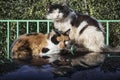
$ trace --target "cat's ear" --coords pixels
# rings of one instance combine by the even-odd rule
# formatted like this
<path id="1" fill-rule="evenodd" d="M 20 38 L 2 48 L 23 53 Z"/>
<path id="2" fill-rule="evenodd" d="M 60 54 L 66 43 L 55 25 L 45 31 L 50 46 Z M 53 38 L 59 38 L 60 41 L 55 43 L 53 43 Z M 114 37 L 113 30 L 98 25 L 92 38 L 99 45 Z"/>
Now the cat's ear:
<path id="1" fill-rule="evenodd" d="M 70 30 L 72 29 L 69 29 L 62 34 L 67 35 L 71 34 L 70 33 Z"/>

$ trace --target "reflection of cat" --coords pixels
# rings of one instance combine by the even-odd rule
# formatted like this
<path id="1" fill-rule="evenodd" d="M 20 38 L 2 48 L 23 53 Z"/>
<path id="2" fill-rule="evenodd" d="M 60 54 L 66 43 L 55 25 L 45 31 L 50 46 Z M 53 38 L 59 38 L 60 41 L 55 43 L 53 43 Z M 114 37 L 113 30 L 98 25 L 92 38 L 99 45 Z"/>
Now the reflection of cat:
<path id="1" fill-rule="evenodd" d="M 24 61 L 33 59 L 34 57 L 38 59 L 40 58 L 38 57 L 41 57 L 45 59 L 49 62 L 54 61 L 54 59 L 58 58 L 56 53 L 59 53 L 60 50 L 64 48 L 67 43 L 69 39 L 68 34 L 66 34 L 70 31 L 66 31 L 65 33 L 59 33 L 55 31 L 53 31 L 47 34 L 37 33 L 26 34 L 22 35 L 17 39 L 16 39 L 12 45 L 11 50 L 11 55 L 12 59 L 24 60 Z"/>

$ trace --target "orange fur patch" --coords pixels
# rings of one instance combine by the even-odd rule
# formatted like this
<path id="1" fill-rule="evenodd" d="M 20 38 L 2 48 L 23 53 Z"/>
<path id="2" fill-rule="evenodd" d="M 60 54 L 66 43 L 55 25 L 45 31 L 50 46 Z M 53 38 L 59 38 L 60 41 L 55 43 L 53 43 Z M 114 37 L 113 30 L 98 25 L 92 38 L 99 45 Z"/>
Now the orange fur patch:
<path id="1" fill-rule="evenodd" d="M 65 41 L 71 40 L 69 38 L 69 36 L 66 36 L 62 35 L 58 37 L 57 36 L 57 41 L 61 42 L 59 43 L 60 45 L 59 46 L 60 48 L 64 48 L 65 46 Z"/>

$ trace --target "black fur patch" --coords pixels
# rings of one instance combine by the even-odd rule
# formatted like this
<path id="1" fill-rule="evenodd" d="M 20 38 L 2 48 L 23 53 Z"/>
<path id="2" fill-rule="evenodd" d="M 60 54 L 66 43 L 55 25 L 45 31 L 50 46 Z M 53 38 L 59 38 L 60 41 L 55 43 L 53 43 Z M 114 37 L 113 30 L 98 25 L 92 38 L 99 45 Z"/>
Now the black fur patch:
<path id="1" fill-rule="evenodd" d="M 85 25 L 79 33 L 80 34 L 82 34 L 84 31 L 88 26 L 89 25 Z"/>
<path id="2" fill-rule="evenodd" d="M 75 26 L 76 24 L 77 19 L 76 15 L 72 15 L 71 19 L 72 17 L 71 24 L 73 26 Z M 76 26 L 76 27 L 77 27 L 78 26 Z"/>
<path id="3" fill-rule="evenodd" d="M 42 56 L 42 58 L 47 59 L 51 57 L 48 56 Z"/>
<path id="4" fill-rule="evenodd" d="M 49 51 L 49 49 L 47 48 L 43 48 L 42 51 L 42 53 L 45 53 Z"/>
<path id="5" fill-rule="evenodd" d="M 88 15 L 85 15 L 77 13 L 76 12 L 77 18 L 76 18 L 74 14 L 73 17 L 70 18 L 72 18 L 71 25 L 77 27 L 79 27 L 80 23 L 83 23 L 81 22 L 85 21 L 89 24 L 88 25 L 97 27 L 100 31 L 101 30 L 97 21 L 97 20 L 94 19 Z"/>
<path id="6" fill-rule="evenodd" d="M 54 35 L 51 39 L 52 42 L 57 45 L 59 42 L 60 41 L 57 41 L 56 37 L 57 39 L 58 35 Z"/>
<path id="7" fill-rule="evenodd" d="M 30 34 L 26 34 L 26 36 L 37 35 L 39 34 L 37 33 L 28 33 Z"/>

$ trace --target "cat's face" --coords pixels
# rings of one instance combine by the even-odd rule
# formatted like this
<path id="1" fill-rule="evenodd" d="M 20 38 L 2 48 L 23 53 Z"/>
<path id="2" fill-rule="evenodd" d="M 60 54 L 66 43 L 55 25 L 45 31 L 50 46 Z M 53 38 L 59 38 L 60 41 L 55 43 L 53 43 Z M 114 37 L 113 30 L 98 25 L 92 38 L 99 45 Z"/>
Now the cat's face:
<path id="1" fill-rule="evenodd" d="M 66 47 L 66 44 L 67 46 L 70 40 L 69 35 L 70 29 L 68 30 L 67 31 L 63 33 L 64 32 L 54 31 L 50 32 L 53 34 L 51 38 L 50 38 L 52 43 L 55 45 L 56 45 L 60 48 L 62 49 L 62 48 Z"/>
<path id="2" fill-rule="evenodd" d="M 43 49 L 41 54 L 39 55 L 43 58 L 47 58 L 48 62 L 52 62 L 56 60 L 57 58 L 58 60 L 58 55 L 61 49 L 65 48 L 65 46 L 66 48 L 68 44 L 69 46 L 70 40 L 70 39 L 68 35 L 70 30 L 67 31 L 63 33 L 55 32 L 54 31 L 50 33 L 55 34 L 51 36 L 53 37 L 50 38 L 51 41 L 49 42 L 48 40 L 48 45 L 44 48 Z"/>
<path id="3" fill-rule="evenodd" d="M 50 5 L 48 9 L 48 13 L 46 17 L 48 18 L 46 19 L 51 19 L 56 21 L 60 21 L 66 17 L 67 15 L 68 17 L 69 12 L 69 8 L 67 6 L 58 4 L 54 4 L 56 5 Z"/>

